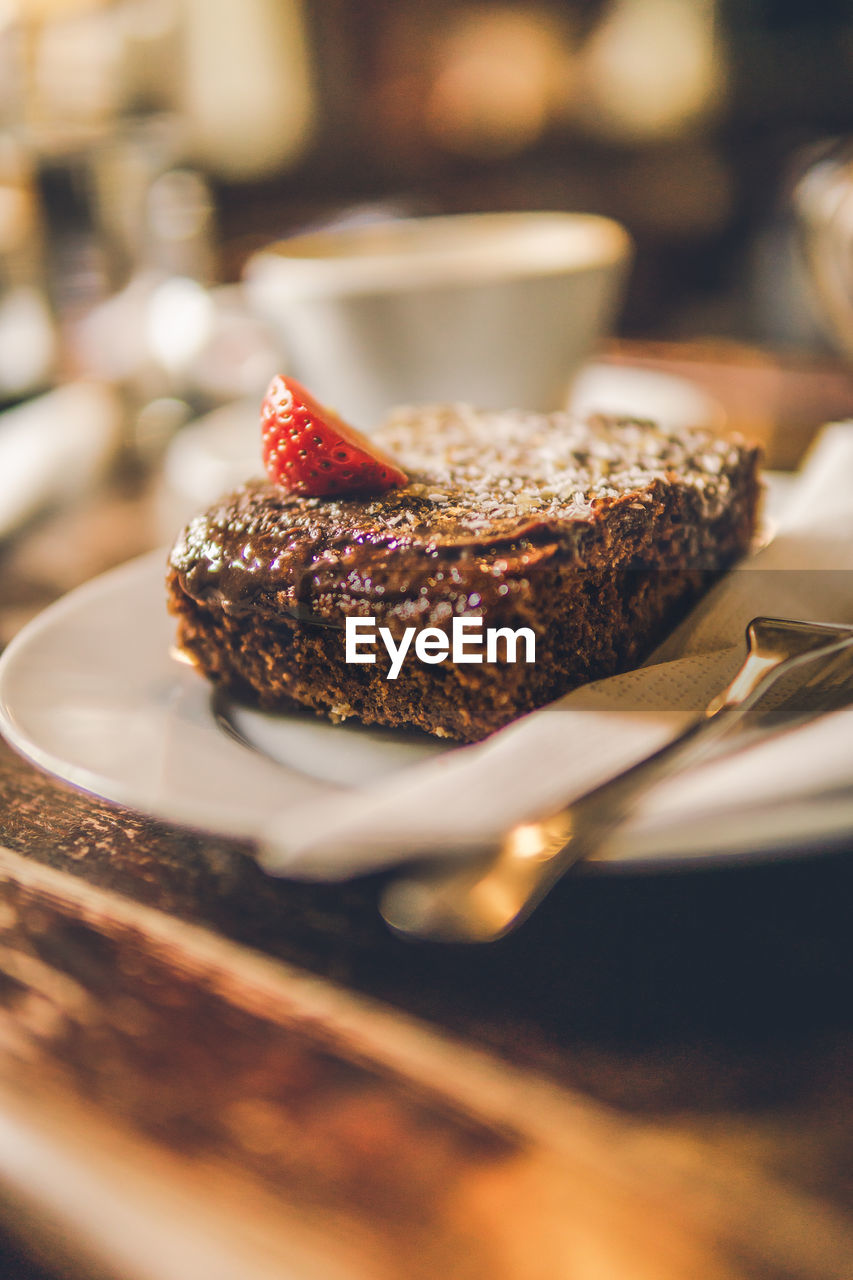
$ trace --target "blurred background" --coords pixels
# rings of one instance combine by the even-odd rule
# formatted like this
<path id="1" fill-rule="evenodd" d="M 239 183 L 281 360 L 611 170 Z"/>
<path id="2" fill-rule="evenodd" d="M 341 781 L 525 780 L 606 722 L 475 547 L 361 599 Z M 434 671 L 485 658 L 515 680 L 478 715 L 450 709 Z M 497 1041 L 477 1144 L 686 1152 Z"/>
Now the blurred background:
<path id="1" fill-rule="evenodd" d="M 67 375 L 88 370 L 134 386 L 143 400 L 173 392 L 209 402 L 262 385 L 270 358 L 234 290 L 211 294 L 211 286 L 234 285 L 251 250 L 297 229 L 345 216 L 536 208 L 600 211 L 624 221 L 639 251 L 622 324 L 623 334 L 647 338 L 707 335 L 820 350 L 827 341 L 802 281 L 790 202 L 792 183 L 820 147 L 853 127 L 853 14 L 846 0 L 520 0 L 516 3 L 450 3 L 444 0 L 64 0 L 0 0 L 0 399 L 10 402 Z"/>
<path id="2" fill-rule="evenodd" d="M 778 360 L 818 361 L 852 345 L 843 306 L 818 309 L 804 263 L 794 195 L 799 179 L 853 131 L 853 10 L 844 0 L 518 0 L 514 4 L 430 0 L 0 0 L 0 411 L 0 540 L 34 511 L 112 469 L 150 471 L 184 424 L 224 407 L 256 400 L 280 362 L 274 340 L 248 305 L 240 280 L 249 255 L 281 236 L 330 223 L 414 214 L 529 209 L 574 210 L 611 215 L 628 226 L 638 249 L 617 337 L 654 366 L 658 342 L 670 370 L 696 376 L 718 395 L 732 360 L 750 376 L 730 385 L 749 411 L 728 418 L 762 434 L 762 414 L 791 420 L 811 395 L 808 380 L 797 382 L 798 408 L 777 378 Z M 853 413 L 852 384 L 833 369 L 820 375 L 820 415 Z M 814 207 L 840 202 L 819 189 Z M 788 466 L 798 450 L 780 452 Z"/>

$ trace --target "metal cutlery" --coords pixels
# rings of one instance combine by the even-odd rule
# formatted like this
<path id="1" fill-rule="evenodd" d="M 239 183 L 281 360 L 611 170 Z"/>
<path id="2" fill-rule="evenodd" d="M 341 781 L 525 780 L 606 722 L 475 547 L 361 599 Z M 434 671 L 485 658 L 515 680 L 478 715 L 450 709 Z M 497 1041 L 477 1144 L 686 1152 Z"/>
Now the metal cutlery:
<path id="1" fill-rule="evenodd" d="M 410 938 L 448 942 L 490 942 L 499 939 L 524 921 L 570 867 L 593 852 L 631 813 L 642 796 L 667 777 L 742 745 L 744 728 L 770 733 L 791 726 L 853 698 L 853 684 L 833 660 L 853 653 L 853 627 L 758 617 L 746 627 L 747 657 L 731 683 L 709 703 L 703 714 L 667 745 L 545 819 L 514 826 L 489 855 L 461 868 L 444 864 L 398 878 L 387 886 L 380 901 L 380 913 L 394 932 Z M 806 696 L 792 699 L 792 690 Z"/>

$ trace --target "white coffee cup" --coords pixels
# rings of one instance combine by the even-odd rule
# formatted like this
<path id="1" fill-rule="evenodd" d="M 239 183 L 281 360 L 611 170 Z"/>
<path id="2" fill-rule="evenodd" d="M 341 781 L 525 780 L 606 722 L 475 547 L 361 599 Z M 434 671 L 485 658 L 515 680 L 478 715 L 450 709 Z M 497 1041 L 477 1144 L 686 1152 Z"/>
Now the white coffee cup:
<path id="1" fill-rule="evenodd" d="M 370 430 L 394 405 L 465 401 L 481 408 L 555 409 L 565 404 L 571 380 L 615 317 L 631 257 L 631 238 L 617 222 L 598 216 L 557 211 L 458 215 L 380 222 L 303 234 L 277 243 L 251 257 L 244 281 L 252 307 L 271 325 L 281 343 L 283 367 L 357 426 Z"/>

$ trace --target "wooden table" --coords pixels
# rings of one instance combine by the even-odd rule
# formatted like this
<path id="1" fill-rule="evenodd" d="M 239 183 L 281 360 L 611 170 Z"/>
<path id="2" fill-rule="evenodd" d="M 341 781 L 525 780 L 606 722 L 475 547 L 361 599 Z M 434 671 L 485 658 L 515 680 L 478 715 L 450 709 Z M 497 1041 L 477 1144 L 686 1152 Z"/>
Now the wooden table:
<path id="1" fill-rule="evenodd" d="M 375 914 L 375 881 L 323 887 L 268 881 L 240 845 L 167 825 L 96 800 L 44 775 L 0 744 L 0 1223 L 22 1251 L 38 1260 L 26 1274 L 157 1280 L 300 1278 L 338 1280 L 848 1280 L 853 1274 L 853 929 L 853 860 L 844 849 L 810 851 L 784 864 L 645 877 L 571 876 L 517 935 L 489 949 L 416 946 L 390 938 Z M 79 509 L 56 514 L 22 534 L 0 558 L 0 633 L 5 637 L 59 591 L 152 542 L 149 496 L 114 487 Z M 25 1274 L 10 1252 L 4 1275 Z"/>

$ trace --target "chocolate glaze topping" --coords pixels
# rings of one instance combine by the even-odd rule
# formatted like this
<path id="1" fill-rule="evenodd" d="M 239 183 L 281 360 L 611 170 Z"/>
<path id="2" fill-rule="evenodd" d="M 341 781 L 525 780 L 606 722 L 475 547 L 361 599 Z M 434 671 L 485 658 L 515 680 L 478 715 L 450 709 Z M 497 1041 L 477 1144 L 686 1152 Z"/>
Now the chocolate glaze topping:
<path id="1" fill-rule="evenodd" d="M 477 412 L 461 405 L 399 411 L 376 435 L 380 443 L 409 472 L 409 485 L 380 495 L 328 499 L 299 497 L 268 483 L 252 481 L 188 524 L 170 555 L 185 592 L 200 602 L 215 602 L 234 615 L 253 610 L 329 625 L 342 625 L 346 614 L 378 615 L 401 624 L 440 625 L 455 613 L 518 613 L 526 588 L 525 574 L 536 564 L 555 556 L 584 563 L 602 553 L 626 526 L 645 524 L 659 503 L 662 486 L 681 485 L 692 508 L 710 520 L 725 509 L 731 475 L 738 468 L 743 449 L 702 429 L 672 435 L 647 422 L 600 417 L 581 423 L 566 414 Z"/>

